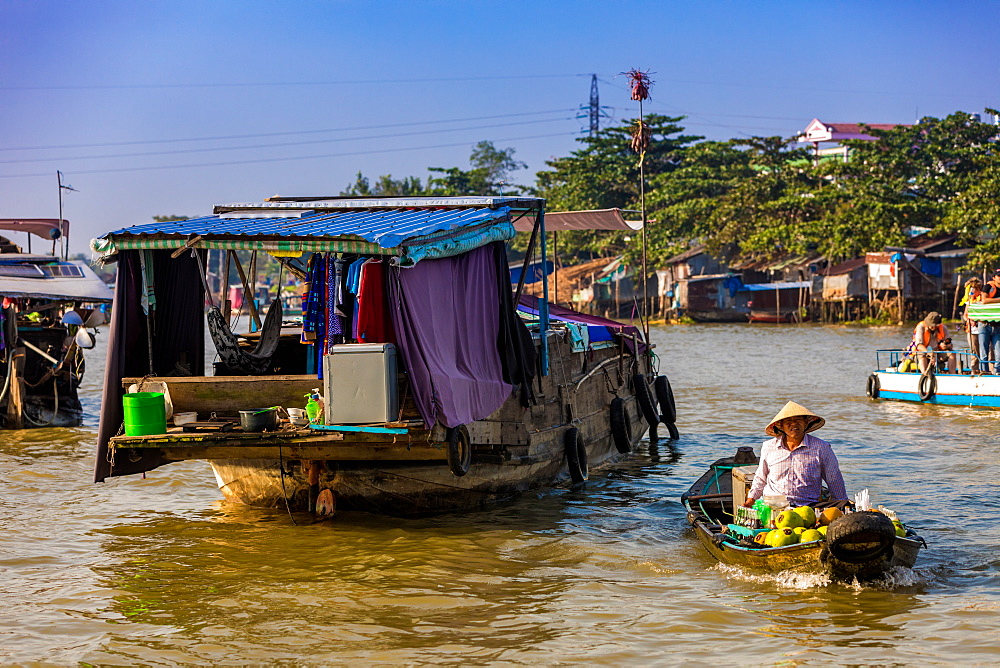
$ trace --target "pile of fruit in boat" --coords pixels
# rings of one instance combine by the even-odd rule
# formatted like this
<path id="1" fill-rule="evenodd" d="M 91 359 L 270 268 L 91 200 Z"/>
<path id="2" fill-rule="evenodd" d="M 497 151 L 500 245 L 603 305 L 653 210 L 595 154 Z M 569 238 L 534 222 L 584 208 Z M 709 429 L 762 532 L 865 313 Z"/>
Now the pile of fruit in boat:
<path id="1" fill-rule="evenodd" d="M 798 508 L 781 510 L 773 519 L 773 530 L 758 532 L 753 541 L 762 547 L 779 547 L 825 540 L 827 529 L 830 524 L 844 514 L 837 508 L 826 508 L 817 513 L 815 509 L 809 506 L 803 506 Z M 892 519 L 897 536 L 906 536 L 906 530 L 901 521 L 890 511 L 880 508 L 879 511 L 883 512 Z"/>

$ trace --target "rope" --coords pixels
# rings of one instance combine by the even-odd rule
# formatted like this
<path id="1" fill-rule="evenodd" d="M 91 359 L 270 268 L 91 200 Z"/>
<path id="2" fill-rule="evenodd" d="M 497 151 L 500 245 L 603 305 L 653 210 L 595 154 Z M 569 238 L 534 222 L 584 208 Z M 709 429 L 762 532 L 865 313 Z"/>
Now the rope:
<path id="1" fill-rule="evenodd" d="M 56 381 L 54 379 L 53 384 L 54 395 L 53 402 L 54 400 L 52 415 L 47 422 L 37 422 L 31 418 L 27 411 L 22 412 L 25 419 L 36 427 L 46 427 L 52 425 L 58 414 L 58 386 Z"/>
<path id="2" fill-rule="evenodd" d="M 5 399 L 10 386 L 10 381 L 12 373 L 13 363 L 13 355 L 9 356 L 7 373 L 5 379 L 3 388 L 0 392 L 0 401 L 3 401 Z"/>

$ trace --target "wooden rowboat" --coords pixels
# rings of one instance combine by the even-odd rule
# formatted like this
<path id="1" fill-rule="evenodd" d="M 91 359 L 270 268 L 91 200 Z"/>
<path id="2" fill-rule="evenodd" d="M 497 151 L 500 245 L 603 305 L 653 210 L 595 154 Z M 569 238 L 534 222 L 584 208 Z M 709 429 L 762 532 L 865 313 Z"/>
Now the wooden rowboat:
<path id="1" fill-rule="evenodd" d="M 732 471 L 733 467 L 756 464 L 756 459 L 739 463 L 736 457 L 726 457 L 715 461 L 681 498 L 687 511 L 687 519 L 706 550 L 720 562 L 753 571 L 775 572 L 790 571 L 809 573 L 826 573 L 836 580 L 872 580 L 883 576 L 895 567 L 909 568 L 914 565 L 920 548 L 927 545 L 920 536 L 908 529 L 905 537 L 885 534 L 885 523 L 892 524 L 882 513 L 870 512 L 849 513 L 831 523 L 826 540 L 773 548 L 760 546 L 747 539 L 734 536 L 728 529 L 734 521 Z"/>

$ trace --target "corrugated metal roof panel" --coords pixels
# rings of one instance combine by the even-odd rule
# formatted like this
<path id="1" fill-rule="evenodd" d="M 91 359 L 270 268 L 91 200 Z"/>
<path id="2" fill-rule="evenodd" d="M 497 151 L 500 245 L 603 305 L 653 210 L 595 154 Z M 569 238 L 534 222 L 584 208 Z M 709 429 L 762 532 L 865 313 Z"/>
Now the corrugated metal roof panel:
<path id="1" fill-rule="evenodd" d="M 510 209 L 504 206 L 496 209 L 476 207 L 441 209 L 381 209 L 347 210 L 328 212 L 289 212 L 284 216 L 273 210 L 252 209 L 179 221 L 158 222 L 124 228 L 112 232 L 104 236 L 147 235 L 175 235 L 184 237 L 195 234 L 207 237 L 220 236 L 309 237 L 359 237 L 385 248 L 397 247 L 406 240 L 439 232 L 503 221 L 510 218 Z"/>

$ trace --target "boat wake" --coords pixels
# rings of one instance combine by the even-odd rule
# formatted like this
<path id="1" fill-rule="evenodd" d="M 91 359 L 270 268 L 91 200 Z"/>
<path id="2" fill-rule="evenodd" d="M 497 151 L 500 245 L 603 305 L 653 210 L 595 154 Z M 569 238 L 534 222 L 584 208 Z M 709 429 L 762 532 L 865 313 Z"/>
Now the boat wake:
<path id="1" fill-rule="evenodd" d="M 837 584 L 859 591 L 868 590 L 888 590 L 926 584 L 932 579 L 920 571 L 902 567 L 894 567 L 878 579 L 862 582 L 855 580 L 848 582 L 835 582 L 828 573 L 803 572 L 790 570 L 773 573 L 761 573 L 747 571 L 736 566 L 720 563 L 712 567 L 730 579 L 763 584 L 773 584 L 785 589 L 802 590 L 824 587 Z"/>

